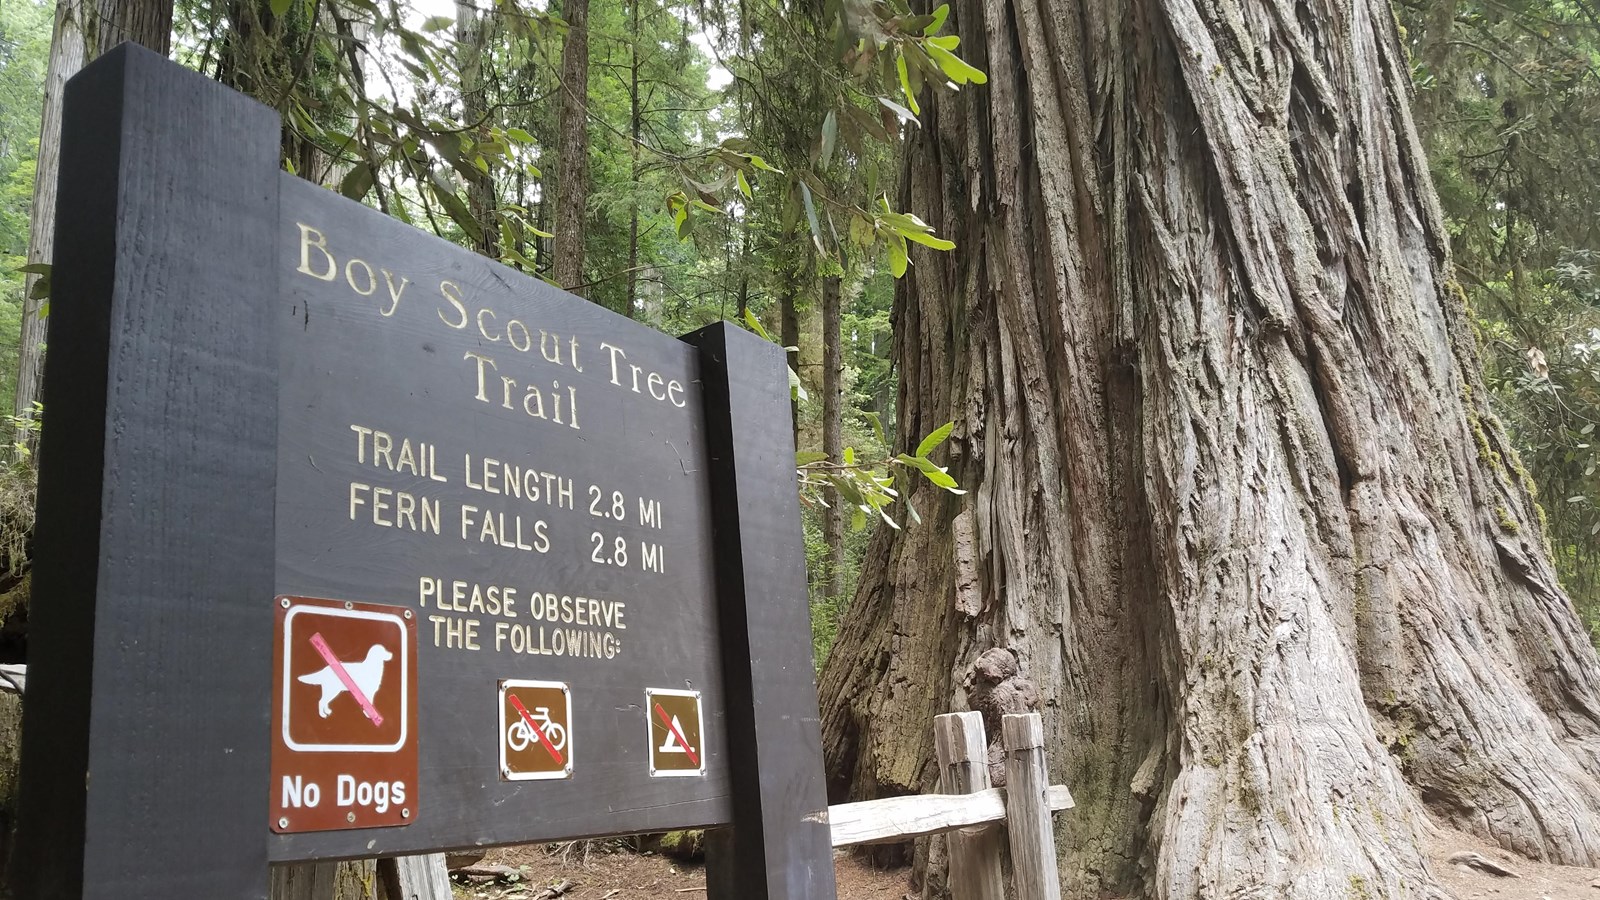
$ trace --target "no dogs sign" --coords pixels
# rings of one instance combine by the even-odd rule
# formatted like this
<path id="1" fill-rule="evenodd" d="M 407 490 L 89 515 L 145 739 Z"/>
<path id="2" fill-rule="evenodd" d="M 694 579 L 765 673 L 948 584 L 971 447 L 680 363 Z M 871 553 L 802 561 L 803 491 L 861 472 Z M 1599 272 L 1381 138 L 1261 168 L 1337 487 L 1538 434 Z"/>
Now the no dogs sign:
<path id="1" fill-rule="evenodd" d="M 274 727 L 272 758 L 272 829 L 284 833 L 404 825 L 416 820 L 418 774 L 416 644 L 414 615 L 408 610 L 372 604 L 293 597 L 278 597 L 275 636 Z"/>

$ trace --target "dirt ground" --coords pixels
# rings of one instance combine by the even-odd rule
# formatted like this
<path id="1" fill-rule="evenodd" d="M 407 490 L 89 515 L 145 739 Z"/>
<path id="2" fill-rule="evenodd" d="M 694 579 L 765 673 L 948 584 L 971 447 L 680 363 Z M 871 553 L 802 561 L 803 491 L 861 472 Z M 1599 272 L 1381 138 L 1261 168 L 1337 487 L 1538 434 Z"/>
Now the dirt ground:
<path id="1" fill-rule="evenodd" d="M 620 841 L 593 842 L 507 848 L 492 851 L 484 862 L 513 866 L 523 871 L 523 880 L 513 885 L 455 885 L 458 900 L 530 900 L 545 888 L 566 880 L 573 883 L 561 900 L 692 900 L 705 894 L 704 868 L 657 855 L 636 853 Z M 1428 852 L 1435 874 L 1459 900 L 1600 900 L 1600 869 L 1552 866 L 1523 859 L 1461 832 L 1443 831 L 1429 843 Z M 911 893 L 908 868 L 875 870 L 864 860 L 841 854 L 834 859 L 840 900 L 904 900 Z M 1516 877 L 1498 876 L 1450 862 L 1452 855 L 1472 852 L 1516 873 Z"/>
<path id="2" fill-rule="evenodd" d="M 1436 875 L 1461 900 L 1600 900 L 1600 870 L 1548 865 L 1530 861 L 1495 847 L 1469 835 L 1446 830 L 1430 843 L 1428 850 Z M 1478 870 L 1448 863 L 1451 856 L 1462 852 L 1474 852 L 1516 873 L 1517 877 L 1494 876 Z"/>
<path id="3" fill-rule="evenodd" d="M 683 863 L 655 854 L 640 854 L 613 840 L 565 844 L 503 848 L 491 851 L 483 863 L 507 865 L 522 869 L 524 881 L 511 885 L 455 885 L 457 900 L 530 900 L 547 887 L 565 880 L 574 883 L 569 891 L 560 895 L 562 900 L 693 900 L 705 897 L 705 876 L 703 866 Z M 908 868 L 875 872 L 866 862 L 836 853 L 835 864 L 839 900 L 902 900 L 909 893 Z"/>

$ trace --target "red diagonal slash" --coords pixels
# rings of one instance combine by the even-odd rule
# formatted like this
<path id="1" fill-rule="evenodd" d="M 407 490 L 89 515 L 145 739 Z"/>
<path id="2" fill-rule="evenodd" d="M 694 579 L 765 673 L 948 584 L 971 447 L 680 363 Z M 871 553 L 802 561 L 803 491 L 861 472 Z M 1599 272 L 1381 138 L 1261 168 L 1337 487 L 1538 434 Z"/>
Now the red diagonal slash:
<path id="1" fill-rule="evenodd" d="M 320 633 L 315 633 L 310 637 L 310 642 L 352 696 L 362 708 L 366 716 L 376 726 L 382 726 L 383 718 L 370 700 L 357 686 L 340 661 L 336 659 L 328 645 Z"/>
<path id="2" fill-rule="evenodd" d="M 658 702 L 654 707 L 655 711 L 669 730 L 676 736 L 680 744 L 688 755 L 693 765 L 699 766 L 697 755 L 692 747 L 675 725 L 671 717 L 667 715 Z"/>
<path id="3" fill-rule="evenodd" d="M 536 737 L 557 763 L 559 765 L 564 765 L 564 761 L 560 753 L 537 724 L 527 709 L 516 695 L 508 693 L 507 699 L 519 714 L 528 728 Z"/>

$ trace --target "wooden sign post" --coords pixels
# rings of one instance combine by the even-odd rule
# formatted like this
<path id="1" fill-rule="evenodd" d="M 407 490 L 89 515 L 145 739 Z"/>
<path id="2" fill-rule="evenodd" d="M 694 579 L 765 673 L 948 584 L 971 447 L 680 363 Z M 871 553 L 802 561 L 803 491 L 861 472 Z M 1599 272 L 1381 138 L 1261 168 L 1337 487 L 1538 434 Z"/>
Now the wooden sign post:
<path id="1" fill-rule="evenodd" d="M 40 484 L 15 880 L 20 897 L 265 897 L 269 865 L 698 827 L 713 828 L 712 900 L 810 900 L 835 896 L 782 349 L 722 323 L 677 341 L 279 171 L 279 119 L 257 103 L 130 44 L 91 64 L 67 86 Z"/>

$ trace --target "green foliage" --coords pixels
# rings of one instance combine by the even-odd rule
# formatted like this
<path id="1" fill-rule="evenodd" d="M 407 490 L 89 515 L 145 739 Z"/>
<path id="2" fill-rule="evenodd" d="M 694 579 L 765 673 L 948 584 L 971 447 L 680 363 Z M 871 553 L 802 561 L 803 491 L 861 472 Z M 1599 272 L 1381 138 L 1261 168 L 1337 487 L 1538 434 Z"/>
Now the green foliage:
<path id="1" fill-rule="evenodd" d="M 1476 322 L 1490 399 L 1516 445 L 1519 459 L 1506 460 L 1491 450 L 1481 424 L 1473 423 L 1480 455 L 1502 470 L 1507 466 L 1541 498 L 1546 533 L 1564 585 L 1600 640 L 1600 493 L 1594 435 L 1600 416 L 1600 293 L 1595 274 L 1600 256 L 1600 24 L 1588 6 L 1559 0 L 1413 0 L 1400 6 L 1403 31 L 1412 51 L 1419 123 L 1450 230 L 1456 271 Z M 1496 511 L 1503 532 L 1517 531 L 1508 511 Z"/>
<path id="2" fill-rule="evenodd" d="M 0 4 L 0 399 L 9 411 L 15 391 L 17 336 L 20 332 L 24 287 L 24 275 L 35 174 L 42 90 L 50 41 L 53 5 L 35 0 L 10 0 Z"/>

